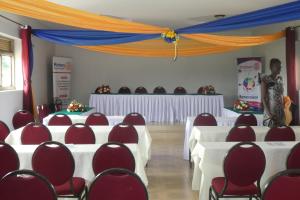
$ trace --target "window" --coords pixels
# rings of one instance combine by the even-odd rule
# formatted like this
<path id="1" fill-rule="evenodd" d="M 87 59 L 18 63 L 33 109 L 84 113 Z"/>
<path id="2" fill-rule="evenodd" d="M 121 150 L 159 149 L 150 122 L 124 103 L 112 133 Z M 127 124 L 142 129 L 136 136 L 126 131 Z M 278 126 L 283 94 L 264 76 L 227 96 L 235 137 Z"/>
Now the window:
<path id="1" fill-rule="evenodd" d="M 0 38 L 0 90 L 13 89 L 15 89 L 15 70 L 14 63 L 13 44 L 13 40 L 7 38 L 1 37 Z"/>

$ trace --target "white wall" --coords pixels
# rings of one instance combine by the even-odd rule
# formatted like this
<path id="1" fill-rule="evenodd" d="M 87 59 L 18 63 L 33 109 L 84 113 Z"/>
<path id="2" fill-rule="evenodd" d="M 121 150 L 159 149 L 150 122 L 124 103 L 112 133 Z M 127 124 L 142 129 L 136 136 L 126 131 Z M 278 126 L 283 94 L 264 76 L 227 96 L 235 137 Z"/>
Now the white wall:
<path id="1" fill-rule="evenodd" d="M 141 85 L 147 88 L 149 92 L 156 86 L 161 85 L 165 87 L 168 92 L 173 92 L 174 88 L 178 86 L 183 86 L 187 89 L 189 93 L 195 93 L 200 86 L 211 84 L 215 86 L 217 92 L 224 94 L 226 106 L 231 106 L 237 95 L 237 87 L 236 58 L 248 56 L 252 56 L 252 52 L 251 48 L 246 49 L 239 51 L 222 54 L 185 58 L 180 56 L 175 63 L 171 58 L 145 58 L 133 57 L 117 56 L 95 52 L 88 51 L 83 49 L 70 47 L 66 46 L 56 45 L 55 52 L 56 56 L 72 57 L 74 66 L 72 73 L 72 97 L 77 99 L 88 105 L 89 94 L 94 91 L 96 87 L 104 83 L 109 84 L 114 93 L 122 86 L 128 86 L 132 90 Z"/>
<path id="2" fill-rule="evenodd" d="M 19 36 L 19 28 L 17 25 L 0 18 L 0 34 L 5 36 L 10 37 L 15 40 L 16 76 L 17 74 L 17 87 L 18 91 L 4 91 L 0 92 L 0 107 L 1 111 L 0 120 L 5 121 L 12 129 L 11 120 L 13 115 L 17 110 L 22 108 L 22 68 L 21 63 L 21 42 Z M 32 85 L 34 96 L 34 101 L 35 105 L 49 102 L 48 100 L 50 97 L 48 93 L 50 87 L 48 79 L 52 75 L 49 72 L 51 58 L 54 53 L 54 45 L 49 43 L 33 37 L 32 41 L 33 45 L 34 62 L 32 78 Z M 23 24 L 27 24 L 32 26 L 34 28 L 46 28 L 37 21 L 22 17 L 2 12 L 0 14 L 8 17 Z"/>

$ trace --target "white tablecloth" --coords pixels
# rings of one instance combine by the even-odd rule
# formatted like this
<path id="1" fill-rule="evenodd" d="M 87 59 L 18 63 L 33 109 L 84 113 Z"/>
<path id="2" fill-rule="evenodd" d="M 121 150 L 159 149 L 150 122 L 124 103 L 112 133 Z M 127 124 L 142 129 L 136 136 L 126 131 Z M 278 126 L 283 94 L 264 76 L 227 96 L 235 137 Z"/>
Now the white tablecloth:
<path id="1" fill-rule="evenodd" d="M 146 165 L 147 161 L 151 158 L 151 145 L 152 139 L 146 126 L 135 126 L 136 129 L 138 134 L 139 138 L 138 146 L 140 150 L 142 159 Z M 96 140 L 96 144 L 102 144 L 107 142 L 108 140 L 108 136 L 113 126 L 91 126 L 91 127 L 95 134 Z M 50 131 L 52 136 L 52 140 L 64 143 L 64 139 L 65 133 L 69 126 L 47 126 Z M 21 145 L 21 135 L 23 128 L 22 126 L 21 128 L 14 130 L 9 134 L 5 140 L 6 143 L 13 145 Z"/>
<path id="2" fill-rule="evenodd" d="M 86 115 L 68 115 L 72 121 L 73 124 L 78 123 L 85 123 L 86 120 L 88 116 Z M 124 116 L 106 116 L 108 120 L 110 126 L 113 126 L 122 122 L 124 118 Z M 51 114 L 49 115 L 43 119 L 43 123 L 44 125 L 48 125 L 49 121 L 53 115 L 54 114 Z"/>
<path id="3" fill-rule="evenodd" d="M 218 126 L 234 126 L 234 124 L 237 118 L 240 114 L 224 108 L 223 111 L 223 116 L 221 117 L 216 117 L 217 122 Z M 192 131 L 194 119 L 197 117 L 193 116 L 195 117 L 188 116 L 190 117 L 187 117 L 185 129 L 184 147 L 183 152 L 183 158 L 186 160 L 190 159 L 189 158 L 189 139 Z M 255 116 L 256 116 L 258 122 L 258 126 L 262 126 L 263 124 L 263 115 L 256 114 Z"/>
<path id="4" fill-rule="evenodd" d="M 68 144 L 67 146 L 71 151 L 74 158 L 75 164 L 75 169 L 74 176 L 78 176 L 83 178 L 87 180 L 87 182 L 91 183 L 95 177 L 92 166 L 92 161 L 94 154 L 101 144 L 89 145 L 72 145 Z M 18 154 L 20 162 L 20 169 L 32 169 L 31 164 L 32 155 L 34 151 L 37 147 L 37 145 L 12 145 Z M 141 157 L 141 154 L 137 145 L 135 144 L 124 144 L 129 148 L 133 154 L 135 159 L 136 166 L 135 173 L 139 175 L 145 185 L 148 185 L 148 182 L 144 167 L 146 166 Z"/>
<path id="5" fill-rule="evenodd" d="M 146 95 L 115 95 L 111 94 L 107 95 L 103 94 L 100 95 L 96 94 L 90 94 L 89 107 L 96 107 L 97 112 L 101 112 L 107 115 L 125 115 L 131 112 L 137 112 L 145 116 L 148 122 L 170 122 L 168 123 L 180 122 L 185 123 L 187 116 L 195 116 L 200 113 L 207 112 L 211 113 L 215 116 L 222 116 L 222 111 L 224 104 L 223 95 L 154 95 L 150 94 Z"/>
<path id="6" fill-rule="evenodd" d="M 229 149 L 236 143 L 234 142 L 205 142 L 203 143 L 198 143 L 192 153 L 192 157 L 195 163 L 195 166 L 193 178 L 193 190 L 199 190 L 199 200 L 203 200 L 208 199 L 209 189 L 212 178 L 220 176 L 224 176 L 223 169 L 223 161 Z M 267 179 L 273 175 L 278 172 L 286 169 L 286 160 L 287 156 L 291 148 L 298 142 L 255 142 L 263 149 L 266 159 L 266 167 L 263 175 L 261 180 L 262 192 Z"/>

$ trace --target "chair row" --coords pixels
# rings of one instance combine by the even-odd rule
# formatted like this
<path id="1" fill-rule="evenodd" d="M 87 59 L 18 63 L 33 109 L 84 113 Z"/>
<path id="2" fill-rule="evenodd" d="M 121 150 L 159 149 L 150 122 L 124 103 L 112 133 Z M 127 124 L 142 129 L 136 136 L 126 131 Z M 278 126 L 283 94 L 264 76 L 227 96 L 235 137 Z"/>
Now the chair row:
<path id="1" fill-rule="evenodd" d="M 135 162 L 134 157 L 128 147 L 120 143 L 108 143 L 101 145 L 95 153 L 91 164 L 96 177 L 90 187 L 88 192 L 85 179 L 78 177 L 74 177 L 75 163 L 71 151 L 64 145 L 58 142 L 53 142 L 49 141 L 39 145 L 34 152 L 32 158 L 32 167 L 33 171 L 26 170 L 18 171 L 14 171 L 19 169 L 19 159 L 15 150 L 8 144 L 1 142 L 0 145 L 0 162 L 1 160 L 0 173 L 0 199 L 55 199 L 58 197 L 84 199 L 88 193 L 88 200 L 101 199 L 142 199 L 140 200 L 148 199 L 148 195 L 145 186 L 139 177 L 134 173 L 135 169 Z M 29 176 L 37 179 L 33 179 L 21 180 L 24 178 Z M 16 176 L 22 173 L 28 176 Z M 34 188 L 32 188 L 28 185 L 30 182 Z M 48 196 L 43 196 L 46 194 L 52 194 Z M 48 187 L 42 187 L 43 184 Z M 114 190 L 119 192 L 111 192 Z M 31 198 L 27 197 L 29 194 Z"/>
<path id="2" fill-rule="evenodd" d="M 157 86 L 159 87 L 155 87 L 153 91 L 154 94 L 166 94 L 167 92 L 165 88 L 161 86 Z M 137 88 L 136 88 L 134 92 L 136 94 L 147 94 L 148 92 L 146 88 L 141 86 Z M 185 88 L 180 86 L 178 87 L 176 87 L 173 92 L 175 94 L 185 94 L 187 93 Z M 120 94 L 130 94 L 132 93 L 130 89 L 131 88 L 125 87 L 121 87 L 118 92 Z"/>
<path id="3" fill-rule="evenodd" d="M 266 164 L 266 159 L 263 151 L 259 146 L 254 143 L 248 142 L 243 142 L 235 145 L 230 149 L 224 160 L 223 165 L 224 177 L 216 177 L 212 179 L 209 191 L 209 200 L 216 200 L 220 198 L 239 198 L 271 200 L 294 199 L 300 199 L 300 193 L 299 189 L 300 181 L 299 176 L 300 174 L 300 143 L 296 144 L 291 150 L 286 161 L 286 165 L 287 171 L 277 174 L 269 180 L 267 186 L 262 195 L 260 184 L 260 180 L 264 172 Z M 295 174 L 298 176 L 288 176 L 288 174 Z"/>

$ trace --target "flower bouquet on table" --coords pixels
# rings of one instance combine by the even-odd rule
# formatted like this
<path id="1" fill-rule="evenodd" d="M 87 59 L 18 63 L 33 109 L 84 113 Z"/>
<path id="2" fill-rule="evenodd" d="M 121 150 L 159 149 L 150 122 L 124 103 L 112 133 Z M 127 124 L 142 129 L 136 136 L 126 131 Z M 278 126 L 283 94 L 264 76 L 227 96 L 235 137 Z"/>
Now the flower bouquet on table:
<path id="1" fill-rule="evenodd" d="M 199 94 L 208 95 L 212 95 L 216 94 L 215 89 L 212 85 L 208 85 L 206 86 L 200 87 L 198 91 Z"/>
<path id="2" fill-rule="evenodd" d="M 234 103 L 234 110 L 242 111 L 246 111 L 250 109 L 250 107 L 248 103 L 248 102 L 240 100 L 236 100 Z"/>
<path id="3" fill-rule="evenodd" d="M 95 91 L 95 93 L 100 94 L 110 94 L 111 92 L 110 86 L 108 85 L 104 85 L 97 87 L 97 89 Z"/>
<path id="4" fill-rule="evenodd" d="M 75 100 L 74 100 L 68 105 L 67 110 L 69 112 L 83 112 L 87 110 L 85 106 L 85 105 L 82 104 Z"/>

